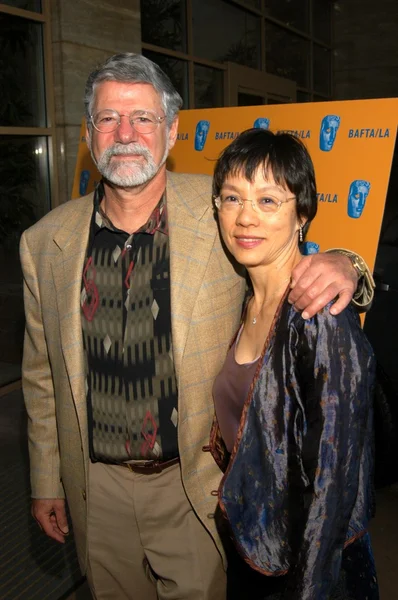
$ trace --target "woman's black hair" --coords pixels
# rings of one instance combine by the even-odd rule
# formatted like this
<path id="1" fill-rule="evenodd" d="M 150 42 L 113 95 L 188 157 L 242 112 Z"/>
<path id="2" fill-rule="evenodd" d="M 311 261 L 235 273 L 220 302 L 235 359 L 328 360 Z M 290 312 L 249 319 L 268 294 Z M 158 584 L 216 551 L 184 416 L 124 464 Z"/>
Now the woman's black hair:
<path id="1" fill-rule="evenodd" d="M 308 150 L 297 136 L 281 132 L 274 133 L 268 130 L 257 128 L 253 128 L 243 132 L 228 146 L 223 150 L 216 164 L 213 179 L 213 197 L 219 196 L 222 187 L 228 175 L 242 175 L 249 181 L 253 181 L 258 168 L 263 168 L 266 181 L 270 170 L 277 184 L 293 193 L 296 197 L 297 216 L 306 218 L 306 224 L 303 228 L 304 236 L 317 211 L 317 197 L 314 167 Z"/>

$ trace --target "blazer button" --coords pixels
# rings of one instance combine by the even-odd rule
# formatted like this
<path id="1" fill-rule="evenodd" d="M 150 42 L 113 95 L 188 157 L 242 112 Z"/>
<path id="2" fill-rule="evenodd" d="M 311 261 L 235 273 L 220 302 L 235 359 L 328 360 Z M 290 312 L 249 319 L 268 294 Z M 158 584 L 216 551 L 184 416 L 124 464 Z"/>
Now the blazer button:
<path id="1" fill-rule="evenodd" d="M 84 501 L 86 501 L 86 492 L 83 488 L 81 491 L 81 494 Z"/>

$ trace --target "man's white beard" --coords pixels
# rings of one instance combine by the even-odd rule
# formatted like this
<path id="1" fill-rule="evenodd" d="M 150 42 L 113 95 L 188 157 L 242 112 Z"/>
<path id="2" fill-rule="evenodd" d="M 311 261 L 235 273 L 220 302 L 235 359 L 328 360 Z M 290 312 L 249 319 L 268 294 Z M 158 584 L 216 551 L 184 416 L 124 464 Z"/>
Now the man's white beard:
<path id="1" fill-rule="evenodd" d="M 166 160 L 168 155 L 168 147 L 165 148 L 165 152 L 159 165 L 156 164 L 151 153 L 147 147 L 135 142 L 133 142 L 127 145 L 115 144 L 106 149 L 97 162 L 90 147 L 91 154 L 99 172 L 107 180 L 115 186 L 124 188 L 140 186 L 151 180 L 157 173 Z M 138 160 L 131 158 L 124 160 L 112 161 L 112 156 L 127 155 L 132 154 L 137 156 L 141 156 L 144 160 Z"/>

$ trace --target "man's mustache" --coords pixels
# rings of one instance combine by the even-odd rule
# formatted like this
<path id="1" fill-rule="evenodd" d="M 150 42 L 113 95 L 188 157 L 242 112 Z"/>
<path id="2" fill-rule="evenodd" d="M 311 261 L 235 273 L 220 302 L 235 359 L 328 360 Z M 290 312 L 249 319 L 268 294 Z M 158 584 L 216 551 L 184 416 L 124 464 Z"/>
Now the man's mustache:
<path id="1" fill-rule="evenodd" d="M 129 144 L 127 145 L 115 145 L 108 148 L 104 151 L 102 159 L 103 157 L 109 158 L 113 156 L 134 154 L 136 155 L 140 155 L 146 158 L 152 158 L 151 154 L 146 147 L 139 144 Z"/>

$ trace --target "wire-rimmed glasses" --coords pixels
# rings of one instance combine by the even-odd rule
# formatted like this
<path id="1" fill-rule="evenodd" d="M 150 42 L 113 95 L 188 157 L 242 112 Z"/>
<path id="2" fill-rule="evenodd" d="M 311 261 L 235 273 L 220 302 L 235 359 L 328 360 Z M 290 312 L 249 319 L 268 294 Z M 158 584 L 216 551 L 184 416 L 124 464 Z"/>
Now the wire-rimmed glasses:
<path id="1" fill-rule="evenodd" d="M 121 117 L 128 117 L 130 124 L 138 133 L 145 134 L 153 133 L 159 125 L 163 122 L 166 117 L 165 116 L 161 117 L 151 110 L 136 110 L 128 114 L 121 114 L 117 111 L 112 109 L 104 109 L 90 116 L 92 124 L 96 130 L 102 133 L 110 133 L 116 130 L 119 126 L 121 122 Z"/>
<path id="2" fill-rule="evenodd" d="M 244 199 L 235 194 L 225 193 L 214 198 L 215 205 L 219 212 L 226 213 L 238 213 L 243 207 L 245 202 L 250 202 L 253 209 L 257 212 L 265 215 L 269 214 L 270 215 L 277 213 L 282 205 L 283 204 L 295 199 L 296 199 L 295 195 L 282 200 L 268 194 L 262 196 L 256 199 Z"/>

